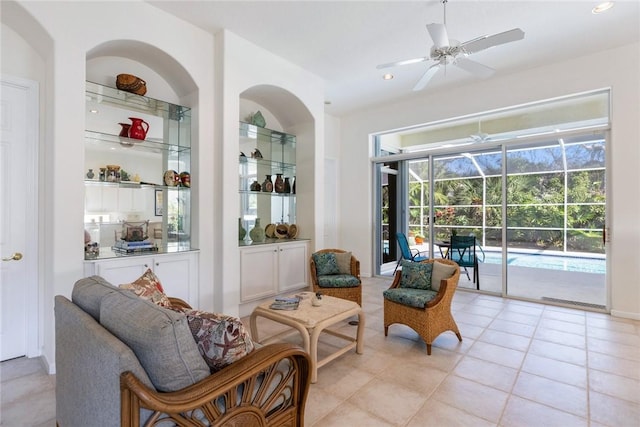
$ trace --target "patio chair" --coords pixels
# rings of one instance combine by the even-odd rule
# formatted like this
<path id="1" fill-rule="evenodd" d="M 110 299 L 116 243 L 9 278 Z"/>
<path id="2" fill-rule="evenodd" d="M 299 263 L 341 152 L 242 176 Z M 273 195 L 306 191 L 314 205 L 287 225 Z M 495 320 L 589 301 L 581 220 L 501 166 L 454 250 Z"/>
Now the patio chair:
<path id="1" fill-rule="evenodd" d="M 478 290 L 479 290 L 479 270 L 478 272 L 479 261 L 476 249 L 478 247 L 475 236 L 469 236 L 451 235 L 451 247 L 449 253 L 449 258 L 458 264 L 460 268 L 464 268 L 468 280 L 471 280 L 467 268 L 473 268 L 473 283 L 475 283 Z M 484 251 L 480 248 L 482 252 L 484 260 Z"/>
<path id="2" fill-rule="evenodd" d="M 428 259 L 428 257 L 420 256 L 420 252 L 416 249 L 411 249 L 408 242 L 406 235 L 404 233 L 398 232 L 396 235 L 399 246 L 401 250 L 401 256 L 398 261 L 394 270 L 394 274 L 395 274 L 401 261 L 404 259 L 410 261 L 416 262 L 420 262 Z"/>
<path id="3" fill-rule="evenodd" d="M 313 291 L 322 293 L 329 296 L 341 298 L 353 301 L 362 306 L 362 288 L 360 276 L 360 262 L 350 252 L 340 249 L 322 249 L 311 255 L 310 262 L 310 273 Z M 326 256 L 332 254 L 330 258 Z"/>
<path id="4" fill-rule="evenodd" d="M 420 262 L 413 262 L 403 261 L 403 271 L 398 271 L 390 288 L 383 292 L 384 302 L 384 332 L 387 337 L 389 325 L 396 323 L 403 324 L 410 327 L 425 341 L 428 355 L 430 355 L 433 341 L 442 333 L 446 331 L 451 331 L 455 333 L 457 338 L 462 341 L 461 335 L 451 312 L 451 302 L 459 280 L 460 269 L 456 263 L 447 259 L 431 259 Z"/>

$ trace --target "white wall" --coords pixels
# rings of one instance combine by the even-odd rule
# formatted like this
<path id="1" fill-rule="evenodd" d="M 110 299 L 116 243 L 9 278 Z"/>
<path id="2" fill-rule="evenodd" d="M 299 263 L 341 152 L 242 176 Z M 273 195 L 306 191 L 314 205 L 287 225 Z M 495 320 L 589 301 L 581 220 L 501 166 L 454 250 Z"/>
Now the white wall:
<path id="1" fill-rule="evenodd" d="M 214 163 L 213 150 L 209 141 L 213 141 L 213 61 L 214 49 L 213 36 L 143 2 L 126 2 L 127 15 L 123 18 L 122 8 L 108 2 L 25 2 L 17 4 L 3 2 L 2 18 L 3 26 L 2 54 L 3 73 L 8 62 L 18 76 L 38 79 L 43 89 L 41 101 L 45 112 L 40 156 L 46 160 L 41 170 L 43 184 L 40 189 L 42 196 L 40 209 L 47 214 L 40 230 L 41 239 L 43 294 L 42 333 L 43 353 L 52 373 L 54 369 L 55 344 L 53 314 L 53 296 L 59 294 L 70 296 L 73 283 L 83 276 L 83 249 L 81 244 L 83 216 L 84 134 L 85 86 L 87 53 L 104 43 L 124 40 L 155 47 L 146 60 L 174 61 L 185 71 L 182 75 L 171 75 L 170 70 L 164 76 L 167 81 L 177 81 L 181 101 L 197 106 L 194 112 L 194 155 L 197 160 L 192 165 L 195 219 L 202 235 L 213 236 L 211 215 L 215 197 L 211 194 L 212 176 L 199 171 L 209 171 Z M 201 250 L 199 304 L 205 310 L 213 308 L 213 272 L 217 265 L 212 239 L 199 239 L 196 235 L 194 244 Z M 34 77 L 31 69 L 35 51 L 40 52 L 42 66 Z M 29 49 L 20 38 L 3 36 L 11 33 L 4 28 L 5 24 L 31 44 Z M 51 48 L 40 42 L 50 36 Z M 136 56 L 136 51 L 123 52 L 122 56 Z M 145 18 L 133 21 L 126 16 Z"/>
<path id="2" fill-rule="evenodd" d="M 216 208 L 215 217 L 219 222 L 220 232 L 216 234 L 223 268 L 214 280 L 222 285 L 216 288 L 216 311 L 238 316 L 240 299 L 239 288 L 239 251 L 237 241 L 237 222 L 239 206 L 239 195 L 237 191 L 237 165 L 239 150 L 238 118 L 241 111 L 240 98 L 250 96 L 261 98 L 261 92 L 265 92 L 264 102 L 254 99 L 276 117 L 283 131 L 297 135 L 297 165 L 298 175 L 296 180 L 297 198 L 297 219 L 301 232 L 301 237 L 322 240 L 322 214 L 318 212 L 318 183 L 322 181 L 322 168 L 318 164 L 323 158 L 324 124 L 324 83 L 320 78 L 249 42 L 228 31 L 224 31 L 216 35 L 216 69 L 220 77 L 217 82 L 216 115 L 222 126 L 216 134 L 215 144 L 222 160 L 221 167 L 214 171 L 216 184 L 212 190 L 223 195 L 223 203 Z M 282 102 L 267 102 L 276 97 Z"/>
<path id="3" fill-rule="evenodd" d="M 635 259 L 637 243 L 640 239 L 640 222 L 638 218 L 640 207 L 640 118 L 640 45 L 635 43 L 616 49 L 541 67 L 510 75 L 498 75 L 492 79 L 438 92 L 425 91 L 423 95 L 407 100 L 370 109 L 341 119 L 341 159 L 350 159 L 341 166 L 341 182 L 357 183 L 372 189 L 369 136 L 378 132 L 393 129 L 576 93 L 610 87 L 612 92 L 612 123 L 611 142 L 608 146 L 609 211 L 610 243 L 607 247 L 607 255 L 610 260 L 610 273 L 607 278 L 610 284 L 612 314 L 640 319 L 640 265 Z M 371 191 L 343 191 L 340 198 L 340 234 L 343 242 L 350 242 L 355 252 L 369 255 L 360 259 L 362 274 L 366 276 L 372 273 L 373 212 Z"/>

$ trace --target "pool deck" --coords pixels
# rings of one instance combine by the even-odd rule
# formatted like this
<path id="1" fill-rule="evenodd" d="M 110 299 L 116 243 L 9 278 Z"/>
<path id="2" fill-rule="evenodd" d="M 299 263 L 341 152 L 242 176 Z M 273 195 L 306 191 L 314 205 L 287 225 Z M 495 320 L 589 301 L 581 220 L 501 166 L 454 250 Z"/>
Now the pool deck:
<path id="1" fill-rule="evenodd" d="M 605 275 L 601 274 L 578 272 L 573 272 L 551 269 L 508 265 L 506 274 L 507 280 L 506 296 L 529 299 L 537 301 L 563 305 L 576 306 L 587 309 L 604 310 L 606 303 L 606 294 Z M 502 264 L 479 263 L 480 291 L 502 294 Z M 463 269 L 460 276 L 459 289 L 476 290 L 476 284 L 469 280 Z M 381 275 L 386 276 L 391 276 L 396 263 L 387 263 L 381 267 Z M 469 268 L 469 275 L 473 280 L 473 269 Z M 428 255 L 428 251 L 421 251 L 421 255 Z M 437 258 L 441 255 L 436 252 Z"/>

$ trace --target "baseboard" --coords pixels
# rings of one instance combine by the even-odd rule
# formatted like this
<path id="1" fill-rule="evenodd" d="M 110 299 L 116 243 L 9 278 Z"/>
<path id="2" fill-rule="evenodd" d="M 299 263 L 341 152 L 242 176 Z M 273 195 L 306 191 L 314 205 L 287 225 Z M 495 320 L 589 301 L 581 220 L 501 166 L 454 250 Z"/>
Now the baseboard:
<path id="1" fill-rule="evenodd" d="M 39 358 L 41 364 L 45 370 L 49 375 L 55 375 L 56 371 L 55 367 L 55 363 L 49 363 L 45 355 L 41 355 Z"/>
<path id="2" fill-rule="evenodd" d="M 618 310 L 611 310 L 611 314 L 613 317 L 628 318 L 626 319 L 640 320 L 640 313 L 626 312 Z"/>

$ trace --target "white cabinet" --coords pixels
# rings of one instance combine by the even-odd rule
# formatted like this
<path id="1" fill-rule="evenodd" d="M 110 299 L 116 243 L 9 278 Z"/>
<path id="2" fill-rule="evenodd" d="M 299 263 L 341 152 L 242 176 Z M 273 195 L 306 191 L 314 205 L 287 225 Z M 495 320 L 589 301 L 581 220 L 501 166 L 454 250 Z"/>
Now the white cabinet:
<path id="1" fill-rule="evenodd" d="M 256 300 L 307 287 L 308 255 L 308 241 L 296 241 L 276 244 L 256 245 L 240 248 L 240 264 L 241 302 Z"/>
<path id="2" fill-rule="evenodd" d="M 97 275 L 102 277 L 115 286 L 126 283 L 131 283 L 141 276 L 149 268 L 154 272 L 161 282 L 165 292 L 168 296 L 181 298 L 194 307 L 199 307 L 197 287 L 198 283 L 198 251 L 189 251 L 184 253 L 157 254 L 150 256 L 139 255 L 135 256 L 122 257 L 91 261 L 85 261 L 85 276 Z"/>

